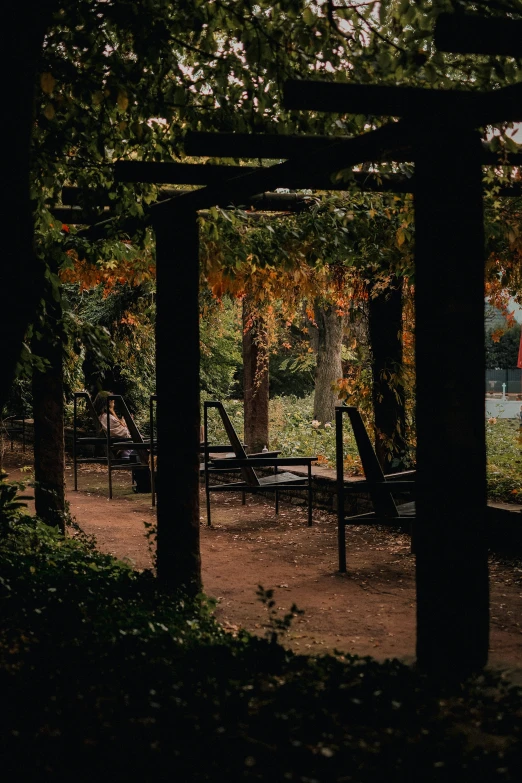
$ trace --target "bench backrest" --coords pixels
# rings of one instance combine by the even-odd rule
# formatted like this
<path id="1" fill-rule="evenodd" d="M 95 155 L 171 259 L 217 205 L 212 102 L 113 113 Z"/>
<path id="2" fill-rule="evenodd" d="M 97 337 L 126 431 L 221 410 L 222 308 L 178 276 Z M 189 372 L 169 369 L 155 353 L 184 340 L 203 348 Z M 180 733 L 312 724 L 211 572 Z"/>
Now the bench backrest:
<path id="1" fill-rule="evenodd" d="M 76 424 L 76 419 L 77 401 L 82 398 L 85 402 L 86 411 L 90 417 L 97 435 L 103 435 L 103 430 L 95 409 L 91 398 L 88 392 L 84 391 L 85 392 L 74 392 L 75 410 L 75 426 Z"/>
<path id="2" fill-rule="evenodd" d="M 133 418 L 128 409 L 123 397 L 120 395 L 109 395 L 107 399 L 114 399 L 118 401 L 118 404 L 130 433 L 131 437 L 134 442 L 141 443 L 143 442 L 143 438 Z"/>
<path id="3" fill-rule="evenodd" d="M 218 401 L 207 401 L 203 404 L 206 412 L 210 408 L 216 408 L 220 414 L 231 448 L 237 459 L 243 459 L 246 461 L 248 457 L 242 444 L 222 403 Z M 260 486 L 260 483 L 254 470 L 246 464 L 240 470 L 243 480 L 251 486 Z M 207 417 L 205 414 L 205 430 L 204 434 L 205 442 L 205 446 L 208 446 Z"/>
<path id="4" fill-rule="evenodd" d="M 385 482 L 385 477 L 359 411 L 355 406 L 345 406 L 348 414 L 360 456 L 365 476 L 368 483 L 368 489 L 376 514 L 380 516 L 395 517 L 399 514 L 391 493 L 380 490 L 372 492 L 371 483 L 376 482 L 381 483 Z"/>

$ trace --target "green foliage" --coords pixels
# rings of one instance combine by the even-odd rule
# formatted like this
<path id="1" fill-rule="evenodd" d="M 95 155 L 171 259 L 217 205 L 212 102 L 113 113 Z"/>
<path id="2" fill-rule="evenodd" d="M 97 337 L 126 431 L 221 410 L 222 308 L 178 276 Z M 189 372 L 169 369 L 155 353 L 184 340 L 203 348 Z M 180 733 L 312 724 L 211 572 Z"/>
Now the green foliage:
<path id="1" fill-rule="evenodd" d="M 223 426 L 221 418 L 214 408 L 208 411 L 208 430 L 209 442 L 215 444 L 226 444 L 230 442 Z M 243 404 L 242 400 L 230 399 L 225 402 L 226 411 L 239 438 L 243 440 L 244 423 L 243 408 Z M 215 397 L 202 392 L 201 399 L 201 403 L 207 400 L 215 399 Z M 201 420 L 203 423 L 203 408 L 202 406 Z"/>
<path id="2" fill-rule="evenodd" d="M 13 384 L 2 415 L 4 416 L 13 416 L 20 418 L 24 416 L 30 419 L 32 410 L 32 392 L 30 380 L 25 378 L 17 377 Z"/>
<path id="3" fill-rule="evenodd" d="M 242 332 L 240 320 L 240 308 L 238 303 L 226 299 L 219 303 L 213 302 L 207 294 L 203 293 L 201 297 L 204 301 L 202 317 L 200 321 L 200 379 L 201 389 L 209 398 L 222 399 L 234 394 L 237 387 L 238 377 L 242 371 Z"/>
<path id="4" fill-rule="evenodd" d="M 270 392 L 271 396 L 292 396 L 301 397 L 308 396 L 313 390 L 314 386 L 316 359 L 315 355 L 308 352 L 304 353 L 290 349 L 279 348 L 276 352 L 270 355 L 269 364 Z"/>
<path id="5" fill-rule="evenodd" d="M 519 323 L 504 332 L 498 340 L 493 340 L 491 329 L 486 333 L 486 367 L 493 369 L 508 369 L 517 367 L 518 356 L 520 344 L 520 337 L 522 328 Z"/>
<path id="6" fill-rule="evenodd" d="M 8 536 L 8 534 L 18 529 L 23 526 L 32 525 L 35 521 L 31 516 L 27 514 L 25 500 L 31 498 L 18 494 L 25 489 L 25 484 L 18 482 L 10 482 L 6 481 L 7 474 L 0 470 L 0 541 Z"/>
<path id="7" fill-rule="evenodd" d="M 77 286 L 67 285 L 63 287 L 68 303 L 69 319 L 75 323 L 75 338 L 66 366 L 67 370 L 68 390 L 73 392 L 86 386 L 93 394 L 103 388 L 108 388 L 115 393 L 123 394 L 132 412 L 148 416 L 149 395 L 155 392 L 155 343 L 154 334 L 155 312 L 155 292 L 151 283 L 134 286 L 117 283 L 109 295 L 105 295 L 104 287 L 101 283 L 87 291 L 79 292 Z"/>
<path id="8" fill-rule="evenodd" d="M 258 598 L 265 608 L 268 616 L 268 626 L 265 635 L 269 642 L 276 644 L 282 635 L 286 634 L 289 630 L 295 617 L 305 614 L 303 610 L 298 609 L 295 603 L 292 604 L 289 611 L 282 617 L 279 616 L 274 597 L 274 589 L 266 589 L 261 585 L 259 585 L 256 594 Z"/>
<path id="9" fill-rule="evenodd" d="M 339 653 L 335 656 L 305 657 L 286 650 L 274 639 L 255 638 L 242 629 L 231 636 L 212 618 L 212 604 L 203 597 L 193 601 L 163 591 L 149 572 L 135 573 L 127 565 L 96 551 L 93 541 L 76 530 L 67 538 L 40 523 L 20 527 L 0 541 L 0 600 L 3 622 L 0 632 L 0 676 L 4 707 L 1 713 L 0 750 L 4 775 L 11 778 L 91 781 L 96 774 L 116 780 L 287 780 L 328 782 L 345 780 L 398 782 L 416 778 L 431 783 L 486 783 L 518 780 L 522 693 L 489 672 L 454 688 L 437 685 L 397 660 L 377 661 Z M 286 631 L 295 607 L 282 619 L 274 617 L 273 590 L 260 590 L 260 598 L 269 606 L 269 633 Z"/>

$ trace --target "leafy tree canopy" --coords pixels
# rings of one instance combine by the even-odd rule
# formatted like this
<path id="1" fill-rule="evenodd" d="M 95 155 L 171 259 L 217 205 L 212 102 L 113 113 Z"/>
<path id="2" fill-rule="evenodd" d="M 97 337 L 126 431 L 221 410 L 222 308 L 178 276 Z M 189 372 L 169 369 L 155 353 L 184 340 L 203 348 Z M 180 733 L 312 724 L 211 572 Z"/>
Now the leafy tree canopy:
<path id="1" fill-rule="evenodd" d="M 72 250 L 68 257 L 61 252 L 61 264 L 69 267 L 84 263 L 82 275 L 90 277 L 83 259 L 97 262 L 101 280 L 152 277 L 154 260 L 148 232 L 136 233 L 147 204 L 157 197 L 156 186 L 119 184 L 113 180 L 113 163 L 118 159 L 169 160 L 183 158 L 183 137 L 188 129 L 355 134 L 382 122 L 385 118 L 283 110 L 281 99 L 282 84 L 290 76 L 367 83 L 414 84 L 430 88 L 493 89 L 520 80 L 522 62 L 516 58 L 444 54 L 433 47 L 433 26 L 440 12 L 478 11 L 482 14 L 522 16 L 522 0 L 497 0 L 493 3 L 452 0 L 385 0 L 365 3 L 301 0 L 250 3 L 245 0 L 142 1 L 65 0 L 57 4 L 45 37 L 37 79 L 33 150 L 33 197 L 37 212 L 42 257 L 47 260 L 50 244 Z M 310 268 L 332 260 L 339 248 L 352 247 L 351 263 L 375 275 L 377 258 L 387 257 L 379 272 L 385 282 L 391 255 L 412 274 L 407 251 L 411 237 L 411 210 L 404 204 L 402 218 L 394 205 L 393 241 L 383 250 L 381 235 L 388 199 L 357 195 L 352 206 L 333 207 L 331 201 L 311 212 L 305 246 L 296 250 L 304 235 L 288 220 L 274 235 L 258 229 L 256 241 L 285 267 L 293 267 L 295 287 L 305 288 L 312 276 Z M 63 185 L 78 185 L 82 205 L 94 212 L 105 202 L 127 223 L 115 221 L 112 239 L 93 243 L 63 231 L 52 218 L 52 208 L 59 202 Z M 252 251 L 249 272 L 267 269 L 260 286 L 269 294 L 280 273 L 266 264 L 267 252 Z M 225 261 L 223 274 L 231 288 L 242 286 L 241 270 L 230 272 Z M 503 256 L 500 277 L 503 283 L 515 276 L 507 252 Z M 503 127 L 493 144 L 509 150 L 516 148 Z M 499 232 L 507 222 L 495 216 Z M 494 266 L 491 275 L 494 286 L 499 276 Z M 210 279 L 212 290 L 219 290 L 219 281 Z M 134 229 L 129 228 L 128 217 L 136 220 Z M 134 246 L 128 245 L 129 231 L 133 234 Z M 208 251 L 216 262 L 221 253 Z M 514 231 L 520 215 L 513 215 Z"/>

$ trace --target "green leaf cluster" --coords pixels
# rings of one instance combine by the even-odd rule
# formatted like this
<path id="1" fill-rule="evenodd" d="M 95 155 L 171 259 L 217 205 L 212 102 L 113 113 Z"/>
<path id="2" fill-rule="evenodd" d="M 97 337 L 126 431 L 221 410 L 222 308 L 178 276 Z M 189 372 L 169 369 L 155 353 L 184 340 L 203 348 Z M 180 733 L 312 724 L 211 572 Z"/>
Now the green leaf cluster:
<path id="1" fill-rule="evenodd" d="M 394 783 L 419 776 L 425 783 L 515 781 L 518 775 L 522 692 L 490 672 L 457 686 L 432 683 L 414 669 L 392 659 L 381 663 L 343 653 L 314 657 L 295 655 L 277 643 L 238 630 L 234 635 L 224 631 L 212 617 L 212 606 L 202 597 L 194 601 L 162 591 L 149 573 L 137 574 L 126 565 L 96 551 L 91 540 L 78 533 L 67 538 L 39 523 L 13 532 L 0 541 L 0 605 L 4 622 L 0 631 L 0 676 L 5 706 L 1 713 L 0 748 L 4 773 L 29 780 L 49 777 L 87 781 L 100 773 L 115 779 L 246 780 L 340 781 L 349 778 L 365 782 L 386 780 Z M 285 631 L 291 619 L 272 616 L 267 630 Z M 274 592 L 261 589 L 260 597 L 273 615 Z"/>

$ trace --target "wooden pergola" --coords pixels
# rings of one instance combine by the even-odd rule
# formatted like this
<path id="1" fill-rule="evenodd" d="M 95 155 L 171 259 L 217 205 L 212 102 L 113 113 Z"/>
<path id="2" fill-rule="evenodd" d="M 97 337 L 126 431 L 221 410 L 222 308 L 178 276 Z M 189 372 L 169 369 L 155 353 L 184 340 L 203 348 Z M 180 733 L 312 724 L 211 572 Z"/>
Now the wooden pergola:
<path id="1" fill-rule="evenodd" d="M 199 585 L 199 272 L 198 211 L 208 208 L 250 205 L 255 195 L 279 188 L 335 189 L 331 175 L 356 165 L 386 161 L 413 161 L 415 178 L 381 178 L 359 173 L 369 187 L 414 192 L 415 208 L 417 427 L 417 662 L 426 671 L 463 675 L 486 665 L 488 652 L 489 605 L 486 533 L 486 464 L 484 398 L 484 258 L 482 165 L 493 162 L 483 145 L 477 128 L 501 122 L 522 120 L 522 83 L 486 93 L 300 81 L 286 84 L 286 108 L 400 118 L 354 138 L 215 135 L 194 134 L 187 139 L 187 151 L 191 154 L 288 158 L 285 162 L 264 168 L 218 171 L 215 167 L 172 164 L 118 163 L 115 176 L 128 181 L 191 182 L 189 168 L 205 187 L 167 199 L 149 208 L 157 243 L 157 324 L 158 466 L 160 493 L 170 487 L 169 500 L 158 503 L 158 573 L 164 582 L 193 589 Z M 467 384 L 460 383 L 465 363 Z"/>

